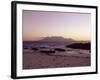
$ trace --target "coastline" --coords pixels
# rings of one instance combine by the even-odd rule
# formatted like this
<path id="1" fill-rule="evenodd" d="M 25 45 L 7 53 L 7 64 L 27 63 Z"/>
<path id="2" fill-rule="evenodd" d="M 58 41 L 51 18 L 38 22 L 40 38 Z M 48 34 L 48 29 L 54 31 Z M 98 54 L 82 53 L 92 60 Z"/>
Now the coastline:
<path id="1" fill-rule="evenodd" d="M 50 55 L 38 52 L 35 51 L 35 52 L 32 50 L 22 50 L 24 51 L 23 54 L 23 69 L 33 69 L 48 68 L 54 68 L 69 67 L 77 67 L 86 66 L 90 66 L 91 65 L 90 61 L 91 63 L 91 56 L 90 58 L 91 54 L 89 53 L 90 54 L 85 53 L 87 54 L 81 53 L 66 53 L 68 52 L 61 53 L 57 53 L 59 52 Z"/>

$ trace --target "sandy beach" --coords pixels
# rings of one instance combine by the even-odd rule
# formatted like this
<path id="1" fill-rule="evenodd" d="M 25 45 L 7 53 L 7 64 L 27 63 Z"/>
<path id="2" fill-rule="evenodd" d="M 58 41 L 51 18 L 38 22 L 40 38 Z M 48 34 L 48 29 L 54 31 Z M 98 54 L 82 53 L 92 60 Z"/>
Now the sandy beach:
<path id="1" fill-rule="evenodd" d="M 68 67 L 78 67 L 85 66 L 89 66 L 91 65 L 90 61 L 91 63 L 90 59 L 91 61 L 90 53 L 86 53 L 85 49 L 84 51 L 81 51 L 84 53 L 80 53 L 82 52 L 78 50 L 72 51 L 68 50 L 65 52 L 57 52 L 53 54 L 47 54 L 36 51 L 35 52 L 32 50 L 25 49 L 27 50 L 23 50 L 23 69 L 33 69 L 48 68 L 53 68 Z"/>

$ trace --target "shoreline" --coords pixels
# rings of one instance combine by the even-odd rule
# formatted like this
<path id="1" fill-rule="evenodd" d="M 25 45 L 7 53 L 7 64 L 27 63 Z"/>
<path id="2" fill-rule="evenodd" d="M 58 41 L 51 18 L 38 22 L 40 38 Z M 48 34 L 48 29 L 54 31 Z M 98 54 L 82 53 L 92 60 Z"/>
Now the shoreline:
<path id="1" fill-rule="evenodd" d="M 49 68 L 54 68 L 69 67 L 75 67 L 90 66 L 91 65 L 90 61 L 91 62 L 90 58 L 91 59 L 90 55 L 92 54 L 83 54 L 85 53 L 78 54 L 80 53 L 75 54 L 67 53 L 68 52 L 62 53 L 58 53 L 52 54 L 50 55 L 38 52 L 35 52 L 31 50 L 24 50 L 23 55 L 23 69 L 34 69 Z"/>

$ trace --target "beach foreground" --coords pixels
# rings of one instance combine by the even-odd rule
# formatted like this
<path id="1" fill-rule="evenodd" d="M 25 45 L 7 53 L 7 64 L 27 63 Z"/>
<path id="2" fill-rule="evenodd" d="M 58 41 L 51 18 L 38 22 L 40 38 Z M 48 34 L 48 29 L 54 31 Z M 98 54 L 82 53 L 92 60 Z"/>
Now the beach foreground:
<path id="1" fill-rule="evenodd" d="M 90 53 L 88 54 L 89 53 L 84 54 L 86 53 L 74 53 L 73 55 L 73 51 L 71 54 L 71 52 L 69 53 L 65 52 L 67 53 L 60 53 L 50 54 L 50 55 L 42 53 L 37 52 L 33 53 L 35 52 L 31 50 L 22 50 L 24 51 L 23 54 L 23 69 L 34 69 L 49 68 L 53 68 L 68 67 L 77 67 L 86 66 L 90 66 L 91 65 L 90 61 L 91 63 L 90 59 L 91 61 Z"/>

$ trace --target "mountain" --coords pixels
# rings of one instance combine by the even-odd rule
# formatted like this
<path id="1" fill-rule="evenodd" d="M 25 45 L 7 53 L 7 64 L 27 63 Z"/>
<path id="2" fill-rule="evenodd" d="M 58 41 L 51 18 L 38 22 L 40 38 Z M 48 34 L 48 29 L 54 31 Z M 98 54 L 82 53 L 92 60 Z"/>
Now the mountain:
<path id="1" fill-rule="evenodd" d="M 69 38 L 67 39 L 60 36 L 53 36 L 51 37 L 45 37 L 41 40 L 39 41 L 43 41 L 54 42 L 74 42 L 75 40 Z"/>

